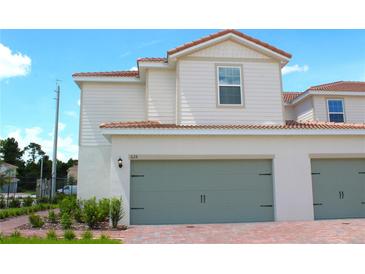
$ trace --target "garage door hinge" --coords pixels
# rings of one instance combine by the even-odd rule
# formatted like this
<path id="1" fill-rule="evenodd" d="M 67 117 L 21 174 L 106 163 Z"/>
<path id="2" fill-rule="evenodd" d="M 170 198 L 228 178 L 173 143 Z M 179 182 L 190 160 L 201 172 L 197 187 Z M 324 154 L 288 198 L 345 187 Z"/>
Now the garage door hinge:
<path id="1" fill-rule="evenodd" d="M 365 176 L 365 172 L 358 172 L 358 174 L 364 174 Z"/>
<path id="2" fill-rule="evenodd" d="M 271 173 L 261 173 L 258 175 L 263 176 L 270 176 L 273 174 Z"/>
<path id="3" fill-rule="evenodd" d="M 144 177 L 144 175 L 131 175 L 131 177 Z"/>
<path id="4" fill-rule="evenodd" d="M 316 206 L 320 206 L 324 204 L 320 203 L 315 203 L 312 205 Z"/>
<path id="5" fill-rule="evenodd" d="M 310 174 L 315 175 L 320 175 L 320 173 L 318 172 L 313 172 Z"/>
<path id="6" fill-rule="evenodd" d="M 267 205 L 263 204 L 265 205 L 260 205 L 260 207 L 274 207 L 271 205 Z"/>
<path id="7" fill-rule="evenodd" d="M 365 205 L 365 202 L 361 202 L 362 205 Z"/>
<path id="8" fill-rule="evenodd" d="M 131 210 L 143 210 L 145 208 L 131 208 Z"/>

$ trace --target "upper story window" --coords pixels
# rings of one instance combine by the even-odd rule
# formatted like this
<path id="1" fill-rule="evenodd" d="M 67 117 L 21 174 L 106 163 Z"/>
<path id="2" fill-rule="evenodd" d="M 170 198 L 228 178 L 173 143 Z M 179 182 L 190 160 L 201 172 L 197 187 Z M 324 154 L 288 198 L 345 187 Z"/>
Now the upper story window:
<path id="1" fill-rule="evenodd" d="M 239 106 L 243 105 L 242 98 L 242 90 L 241 71 L 241 67 L 229 66 L 217 66 L 218 82 L 218 105 L 239 105 Z"/>
<path id="2" fill-rule="evenodd" d="M 330 122 L 343 122 L 345 121 L 344 112 L 344 106 L 343 99 L 329 99 L 327 100 L 328 108 L 328 117 Z"/>

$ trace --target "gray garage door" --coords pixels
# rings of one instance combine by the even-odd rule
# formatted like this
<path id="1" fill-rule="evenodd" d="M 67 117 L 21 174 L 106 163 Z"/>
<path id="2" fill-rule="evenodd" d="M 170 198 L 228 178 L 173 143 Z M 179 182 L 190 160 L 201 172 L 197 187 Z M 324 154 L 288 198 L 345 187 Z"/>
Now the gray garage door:
<path id="1" fill-rule="evenodd" d="M 315 219 L 357 218 L 361 217 L 365 217 L 365 159 L 317 159 L 312 161 L 312 175 Z"/>
<path id="2" fill-rule="evenodd" d="M 173 160 L 169 161 L 161 160 L 140 160 L 131 162 L 131 224 L 174 224 L 240 222 L 269 221 L 274 220 L 273 211 L 272 165 L 271 160 Z"/>

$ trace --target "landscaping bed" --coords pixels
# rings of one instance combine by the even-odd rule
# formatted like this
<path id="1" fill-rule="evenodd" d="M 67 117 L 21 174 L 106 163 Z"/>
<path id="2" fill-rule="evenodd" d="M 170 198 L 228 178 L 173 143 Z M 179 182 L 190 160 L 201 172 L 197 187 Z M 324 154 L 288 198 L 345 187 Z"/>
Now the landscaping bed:
<path id="1" fill-rule="evenodd" d="M 39 203 L 41 204 L 37 204 L 30 206 L 15 208 L 10 208 L 0 209 L 0 222 L 12 217 L 23 216 L 21 215 L 26 215 L 40 211 L 51 209 L 55 209 L 59 206 L 55 204 L 43 203 Z"/>

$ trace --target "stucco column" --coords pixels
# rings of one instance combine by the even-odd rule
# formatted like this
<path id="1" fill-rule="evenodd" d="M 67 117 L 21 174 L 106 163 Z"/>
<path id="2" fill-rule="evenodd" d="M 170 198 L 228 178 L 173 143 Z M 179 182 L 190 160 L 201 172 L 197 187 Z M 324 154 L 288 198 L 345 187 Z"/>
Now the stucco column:
<path id="1" fill-rule="evenodd" d="M 314 220 L 313 205 L 313 201 L 311 173 L 311 165 L 309 156 L 298 152 L 292 153 L 290 151 L 276 154 L 273 161 L 274 189 L 275 219 L 277 221 L 306 220 Z"/>
<path id="2" fill-rule="evenodd" d="M 110 171 L 110 197 L 115 197 L 119 198 L 121 197 L 123 201 L 124 217 L 119 224 L 127 225 L 131 224 L 130 223 L 130 166 L 130 162 L 128 154 L 124 153 L 119 149 L 116 148 L 114 142 L 112 142 L 111 160 Z M 121 158 L 123 162 L 123 166 L 121 169 L 118 165 L 118 159 Z"/>

